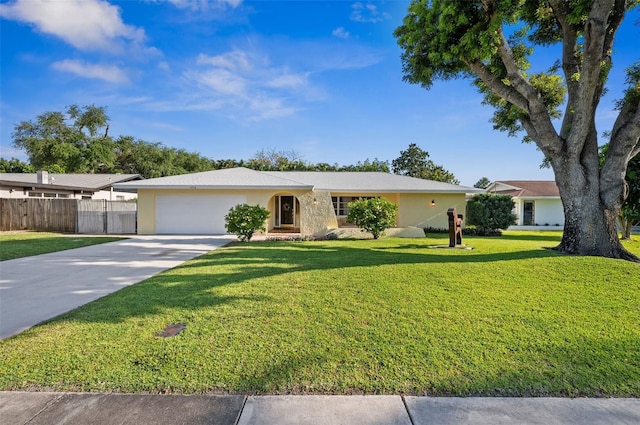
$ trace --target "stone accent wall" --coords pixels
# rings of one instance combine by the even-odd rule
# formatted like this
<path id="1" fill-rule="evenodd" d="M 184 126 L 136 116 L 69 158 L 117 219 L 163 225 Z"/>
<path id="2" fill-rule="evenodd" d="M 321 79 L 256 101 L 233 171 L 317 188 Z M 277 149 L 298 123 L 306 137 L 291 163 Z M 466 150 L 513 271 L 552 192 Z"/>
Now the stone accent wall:
<path id="1" fill-rule="evenodd" d="M 300 232 L 302 236 L 324 236 L 331 229 L 337 229 L 338 225 L 334 210 L 330 192 L 322 191 L 312 191 L 298 197 L 300 204 Z"/>

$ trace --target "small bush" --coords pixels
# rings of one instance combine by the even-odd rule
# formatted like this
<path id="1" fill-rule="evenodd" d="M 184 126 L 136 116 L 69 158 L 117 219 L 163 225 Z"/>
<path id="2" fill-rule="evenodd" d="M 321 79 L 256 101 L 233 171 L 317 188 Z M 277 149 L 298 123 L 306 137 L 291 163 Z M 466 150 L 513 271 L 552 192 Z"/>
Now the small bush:
<path id="1" fill-rule="evenodd" d="M 430 233 L 439 234 L 445 233 L 448 233 L 448 229 L 446 228 L 425 227 L 424 227 L 423 230 L 426 236 L 427 235 Z"/>
<path id="2" fill-rule="evenodd" d="M 265 223 L 270 214 L 268 210 L 259 205 L 238 204 L 230 209 L 228 214 L 225 217 L 226 228 L 229 233 L 236 234 L 240 241 L 249 241 L 255 232 L 266 229 Z"/>
<path id="3" fill-rule="evenodd" d="M 469 227 L 467 228 L 463 228 L 462 232 L 464 236 L 502 236 L 502 231 L 499 229 L 493 229 L 483 228 Z"/>
<path id="4" fill-rule="evenodd" d="M 387 229 L 395 226 L 398 206 L 385 198 L 373 198 L 371 199 L 362 199 L 354 201 L 348 204 L 349 212 L 347 218 L 347 223 L 354 223 L 364 231 L 371 233 L 374 239 L 378 239 L 383 232 Z"/>

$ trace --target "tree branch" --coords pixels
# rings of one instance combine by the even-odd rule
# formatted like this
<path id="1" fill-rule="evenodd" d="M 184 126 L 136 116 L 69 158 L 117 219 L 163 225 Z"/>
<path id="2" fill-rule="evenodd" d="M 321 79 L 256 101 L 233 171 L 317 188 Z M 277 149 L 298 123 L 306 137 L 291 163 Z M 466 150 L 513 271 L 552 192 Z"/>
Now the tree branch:
<path id="1" fill-rule="evenodd" d="M 560 132 L 560 136 L 565 140 L 568 136 L 572 127 L 573 113 L 574 103 L 579 93 L 579 82 L 572 76 L 580 75 L 581 70 L 580 55 L 578 43 L 578 35 L 575 29 L 566 21 L 567 10 L 564 3 L 560 0 L 549 0 L 552 9 L 555 17 L 561 27 L 563 35 L 562 50 L 562 65 L 565 81 L 567 88 L 567 103 Z"/>
<path id="2" fill-rule="evenodd" d="M 468 62 L 467 64 L 472 71 L 492 90 L 503 99 L 508 102 L 526 111 L 529 109 L 527 99 L 511 86 L 504 83 L 499 77 L 495 75 L 480 61 L 476 60 L 477 61 Z"/>
<path id="3" fill-rule="evenodd" d="M 640 152 L 640 99 L 633 103 L 629 101 L 624 104 L 616 121 L 613 128 L 608 151 L 601 172 L 600 180 L 601 194 L 602 199 L 607 203 L 611 203 L 617 201 L 616 196 L 621 199 L 621 204 L 624 199 L 625 194 L 617 193 L 614 188 L 619 187 L 624 187 L 625 172 L 628 164 L 631 159 Z"/>
<path id="4" fill-rule="evenodd" d="M 501 42 L 498 48 L 498 53 L 507 71 L 507 78 L 513 87 L 526 101 L 526 107 L 521 109 L 526 111 L 530 118 L 532 126 L 536 128 L 538 138 L 534 139 L 543 152 L 557 152 L 561 147 L 561 140 L 553 124 L 547 108 L 543 101 L 539 91 L 534 87 L 522 76 L 521 71 L 514 58 L 513 53 L 500 26 L 499 33 Z M 529 136 L 533 138 L 530 133 Z"/>
<path id="5" fill-rule="evenodd" d="M 573 104 L 574 114 L 568 146 L 569 150 L 574 157 L 581 154 L 591 123 L 594 119 L 596 107 L 599 101 L 599 95 L 602 89 L 601 72 L 601 65 L 605 56 L 604 47 L 608 17 L 614 4 L 614 0 L 600 0 L 595 2 L 584 26 L 584 47 L 582 67 L 582 71 L 579 77 L 580 95 Z"/>

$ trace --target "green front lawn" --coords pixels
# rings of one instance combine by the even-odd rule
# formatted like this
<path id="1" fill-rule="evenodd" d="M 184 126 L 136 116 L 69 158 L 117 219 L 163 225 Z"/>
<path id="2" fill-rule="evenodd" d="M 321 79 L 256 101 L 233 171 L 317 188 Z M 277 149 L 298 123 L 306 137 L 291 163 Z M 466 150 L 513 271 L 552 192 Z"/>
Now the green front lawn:
<path id="1" fill-rule="evenodd" d="M 0 261 L 8 260 L 42 254 L 60 251 L 120 240 L 120 237 L 94 236 L 63 235 L 57 233 L 37 232 L 0 232 Z"/>
<path id="2" fill-rule="evenodd" d="M 0 389 L 143 392 L 304 393 L 366 393 L 391 394 L 541 396 L 640 396 L 640 264 L 601 258 L 563 256 L 544 248 L 558 244 L 558 232 L 509 232 L 502 238 L 464 238 L 473 250 L 433 249 L 448 242 L 444 234 L 422 239 L 304 242 L 252 242 L 219 249 L 139 284 L 124 289 L 23 334 L 0 343 Z M 154 336 L 171 323 L 187 323 L 186 330 L 171 339 Z M 640 255 L 639 242 L 627 242 L 628 249 Z"/>

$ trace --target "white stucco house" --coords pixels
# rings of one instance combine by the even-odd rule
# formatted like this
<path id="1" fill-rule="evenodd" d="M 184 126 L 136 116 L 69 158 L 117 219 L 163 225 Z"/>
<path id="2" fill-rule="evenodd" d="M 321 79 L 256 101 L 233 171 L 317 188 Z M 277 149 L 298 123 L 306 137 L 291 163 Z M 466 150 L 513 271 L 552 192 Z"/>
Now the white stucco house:
<path id="1" fill-rule="evenodd" d="M 517 215 L 517 224 L 508 228 L 511 229 L 539 229 L 543 228 L 562 229 L 564 225 L 564 213 L 563 206 L 556 183 L 551 181 L 509 180 L 493 182 L 485 191 L 492 193 L 508 195 L 512 197 L 515 203 L 514 213 Z"/>
<path id="2" fill-rule="evenodd" d="M 423 228 L 430 227 L 448 228 L 447 208 L 455 207 L 460 212 L 465 211 L 465 194 L 483 192 L 479 189 L 379 172 L 334 172 L 258 171 L 245 168 L 233 168 L 120 183 L 115 185 L 116 190 L 136 190 L 138 199 L 138 234 L 226 234 L 225 217 L 231 207 L 241 203 L 263 206 L 271 212 L 267 224 L 267 232 L 283 232 L 298 233 L 303 236 L 321 236 L 348 228 L 346 221 L 349 202 L 362 197 L 384 197 L 398 205 L 397 229 L 386 234 L 398 236 L 424 236 Z"/>

